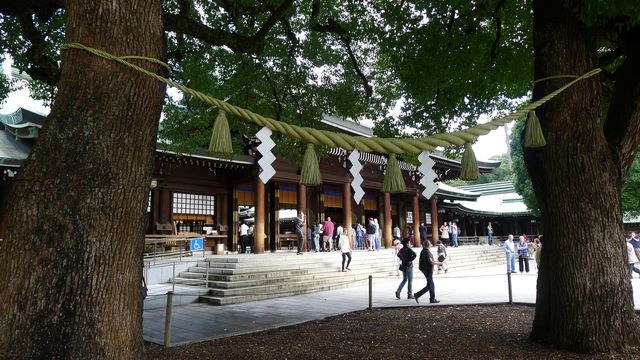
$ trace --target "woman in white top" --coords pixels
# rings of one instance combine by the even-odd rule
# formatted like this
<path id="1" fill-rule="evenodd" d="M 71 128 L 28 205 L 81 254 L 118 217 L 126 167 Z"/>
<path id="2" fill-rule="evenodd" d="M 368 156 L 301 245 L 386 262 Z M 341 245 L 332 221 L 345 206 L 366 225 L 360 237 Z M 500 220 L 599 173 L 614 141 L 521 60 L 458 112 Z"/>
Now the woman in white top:
<path id="1" fill-rule="evenodd" d="M 445 245 L 449 245 L 449 227 L 447 222 L 444 222 L 440 229 L 442 242 Z"/>
<path id="2" fill-rule="evenodd" d="M 342 272 L 346 272 L 347 270 L 351 270 L 349 267 L 352 258 L 351 257 L 351 253 L 350 242 L 347 236 L 341 233 L 340 232 L 339 237 L 338 247 L 342 254 Z M 348 257 L 348 261 L 345 268 L 345 261 Z"/>

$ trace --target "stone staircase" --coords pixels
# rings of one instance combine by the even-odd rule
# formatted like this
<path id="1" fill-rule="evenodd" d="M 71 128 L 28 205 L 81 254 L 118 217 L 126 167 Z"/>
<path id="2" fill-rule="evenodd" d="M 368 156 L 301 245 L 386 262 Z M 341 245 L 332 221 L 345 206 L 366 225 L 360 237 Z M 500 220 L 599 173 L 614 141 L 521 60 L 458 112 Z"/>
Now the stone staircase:
<path id="1" fill-rule="evenodd" d="M 199 302 L 207 302 L 214 305 L 224 305 L 342 288 L 367 284 L 368 276 L 372 274 L 375 278 L 396 276 L 396 268 L 392 249 L 384 249 L 376 252 L 356 251 L 352 253 L 353 259 L 348 272 L 341 272 L 341 256 L 340 252 L 309 253 L 299 256 L 291 252 L 282 252 L 250 255 L 221 255 L 208 257 L 175 278 L 176 284 L 204 287 L 208 276 L 209 294 L 199 296 Z M 449 258 L 447 263 L 448 273 L 504 263 L 505 257 L 502 248 L 485 246 L 464 246 L 448 249 Z M 432 248 L 432 253 L 437 257 L 436 248 Z M 421 248 L 415 249 L 418 254 Z"/>

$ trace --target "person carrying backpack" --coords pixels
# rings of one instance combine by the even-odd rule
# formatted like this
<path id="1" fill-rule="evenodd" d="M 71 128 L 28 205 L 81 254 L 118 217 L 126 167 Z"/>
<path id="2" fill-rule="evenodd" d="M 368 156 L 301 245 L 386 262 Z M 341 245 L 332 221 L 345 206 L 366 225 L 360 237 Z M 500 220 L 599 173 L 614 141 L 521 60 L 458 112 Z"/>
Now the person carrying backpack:
<path id="1" fill-rule="evenodd" d="M 406 282 L 408 282 L 407 297 L 409 299 L 414 299 L 412 291 L 413 269 L 413 261 L 417 256 L 415 252 L 409 247 L 409 239 L 405 238 L 402 242 L 403 247 L 398 254 L 398 256 L 401 260 L 401 264 L 399 270 L 403 272 L 403 279 L 395 293 L 396 298 L 400 300 L 400 294 Z"/>
<path id="2" fill-rule="evenodd" d="M 367 233 L 368 251 L 374 251 L 375 242 L 377 231 L 376 226 L 373 220 L 373 218 L 369 218 L 369 221 L 367 225 Z"/>

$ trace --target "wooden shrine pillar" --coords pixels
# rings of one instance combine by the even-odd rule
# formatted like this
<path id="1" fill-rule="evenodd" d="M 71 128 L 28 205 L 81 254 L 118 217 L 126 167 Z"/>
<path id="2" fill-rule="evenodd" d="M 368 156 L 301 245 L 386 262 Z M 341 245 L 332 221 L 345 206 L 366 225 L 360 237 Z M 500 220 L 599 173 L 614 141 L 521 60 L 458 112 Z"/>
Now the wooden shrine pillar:
<path id="1" fill-rule="evenodd" d="M 268 188 L 267 192 L 269 197 L 269 211 L 268 215 L 269 237 L 269 248 L 271 252 L 275 252 L 277 245 L 277 235 L 276 228 L 278 220 L 276 215 L 277 215 L 276 193 L 275 186 L 273 182 L 269 182 Z"/>
<path id="2" fill-rule="evenodd" d="M 392 245 L 392 232 L 391 209 L 391 202 L 389 193 L 384 193 L 384 219 L 383 244 L 386 248 L 390 248 Z"/>
<path id="3" fill-rule="evenodd" d="M 420 247 L 421 245 L 421 241 L 419 227 L 420 223 L 419 200 L 419 195 L 415 194 L 413 197 L 413 228 L 415 243 L 415 247 Z"/>
<path id="4" fill-rule="evenodd" d="M 227 226 L 228 224 L 228 216 L 229 212 L 228 203 L 228 194 L 227 193 L 219 195 L 218 207 L 219 213 L 217 217 L 217 225 L 222 226 Z"/>
<path id="5" fill-rule="evenodd" d="M 351 196 L 351 190 L 350 183 L 344 183 L 343 198 L 343 221 L 345 234 L 348 238 L 349 242 L 351 243 L 352 236 L 353 232 L 352 225 L 352 219 Z"/>
<path id="6" fill-rule="evenodd" d="M 281 249 L 280 238 L 281 231 L 280 228 L 280 198 L 279 200 L 280 194 L 279 185 L 275 185 L 273 190 L 274 198 L 274 212 L 272 217 L 274 224 L 274 240 L 271 242 L 275 242 L 276 247 L 271 250 L 274 252 Z"/>
<path id="7" fill-rule="evenodd" d="M 319 214 L 318 222 L 321 224 L 326 220 L 324 202 L 324 189 L 323 187 L 319 194 L 319 210 L 318 214 Z M 320 241 L 321 243 L 322 241 L 322 236 L 321 234 Z"/>
<path id="8" fill-rule="evenodd" d="M 307 222 L 308 224 L 307 218 L 308 214 L 307 207 L 307 196 L 306 186 L 302 184 L 298 183 L 297 200 L 297 210 L 302 212 L 305 216 L 305 220 L 303 224 L 303 239 L 302 244 L 298 244 L 299 251 L 307 251 Z"/>
<path id="9" fill-rule="evenodd" d="M 396 207 L 398 218 L 396 225 L 392 223 L 392 230 L 395 226 L 394 225 L 398 226 L 401 231 L 401 238 L 409 238 L 409 229 L 407 225 L 406 216 L 407 210 L 406 212 L 406 207 L 404 201 L 400 198 L 397 202 L 397 207 Z M 395 196 L 399 197 L 398 195 Z"/>
<path id="10" fill-rule="evenodd" d="M 432 196 L 430 200 L 431 204 L 431 215 L 432 233 L 432 237 L 433 241 L 432 245 L 435 245 L 439 240 L 439 230 L 437 202 L 437 198 L 436 196 Z"/>
<path id="11" fill-rule="evenodd" d="M 154 227 L 154 233 L 158 231 L 155 223 L 162 225 L 170 225 L 170 228 L 173 229 L 172 214 L 172 193 L 168 190 L 164 188 L 154 190 L 154 196 L 157 200 L 155 206 L 157 210 L 157 214 L 156 219 L 153 225 Z M 164 233 L 171 230 L 160 230 Z M 164 229 L 166 228 L 160 227 Z"/>
<path id="12" fill-rule="evenodd" d="M 230 210 L 229 214 L 228 229 L 228 248 L 234 252 L 238 251 L 239 237 L 239 216 L 238 212 L 237 191 L 235 186 L 229 187 L 228 206 Z"/>
<path id="13" fill-rule="evenodd" d="M 476 223 L 475 218 L 472 218 L 471 222 L 473 225 L 473 236 L 476 237 L 478 236 L 477 227 Z"/>
<path id="14" fill-rule="evenodd" d="M 159 202 L 160 196 L 159 197 L 160 189 L 153 189 L 151 192 L 151 210 L 149 222 L 150 222 L 150 228 L 147 230 L 147 234 L 158 234 L 158 229 L 156 224 L 160 224 L 160 206 Z M 3 199 L 7 199 L 6 192 L 0 196 Z M 4 215 L 7 210 L 3 208 L 0 215 Z M 4 216 L 0 216 L 0 222 L 3 222 Z M 6 201 L 1 202 L 6 209 Z M 5 191 L 6 187 L 1 190 Z M 1 235 L 0 236 L 3 236 L 3 232 Z M 4 229 L 4 226 L 1 228 Z"/>
<path id="15" fill-rule="evenodd" d="M 254 237 L 252 249 L 254 253 L 259 254 L 264 253 L 265 235 L 265 184 L 257 177 L 255 187 L 256 190 L 254 194 L 255 197 L 254 202 L 255 207 L 254 218 Z"/>

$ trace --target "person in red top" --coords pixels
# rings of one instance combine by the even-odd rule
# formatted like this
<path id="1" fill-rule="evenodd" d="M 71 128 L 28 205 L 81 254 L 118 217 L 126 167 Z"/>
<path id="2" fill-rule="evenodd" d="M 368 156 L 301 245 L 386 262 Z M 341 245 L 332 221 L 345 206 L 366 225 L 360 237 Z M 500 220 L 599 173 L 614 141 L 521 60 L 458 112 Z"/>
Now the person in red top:
<path id="1" fill-rule="evenodd" d="M 330 217 L 327 217 L 323 224 L 323 251 L 331 251 L 332 249 L 332 238 L 334 231 L 334 225 Z"/>

